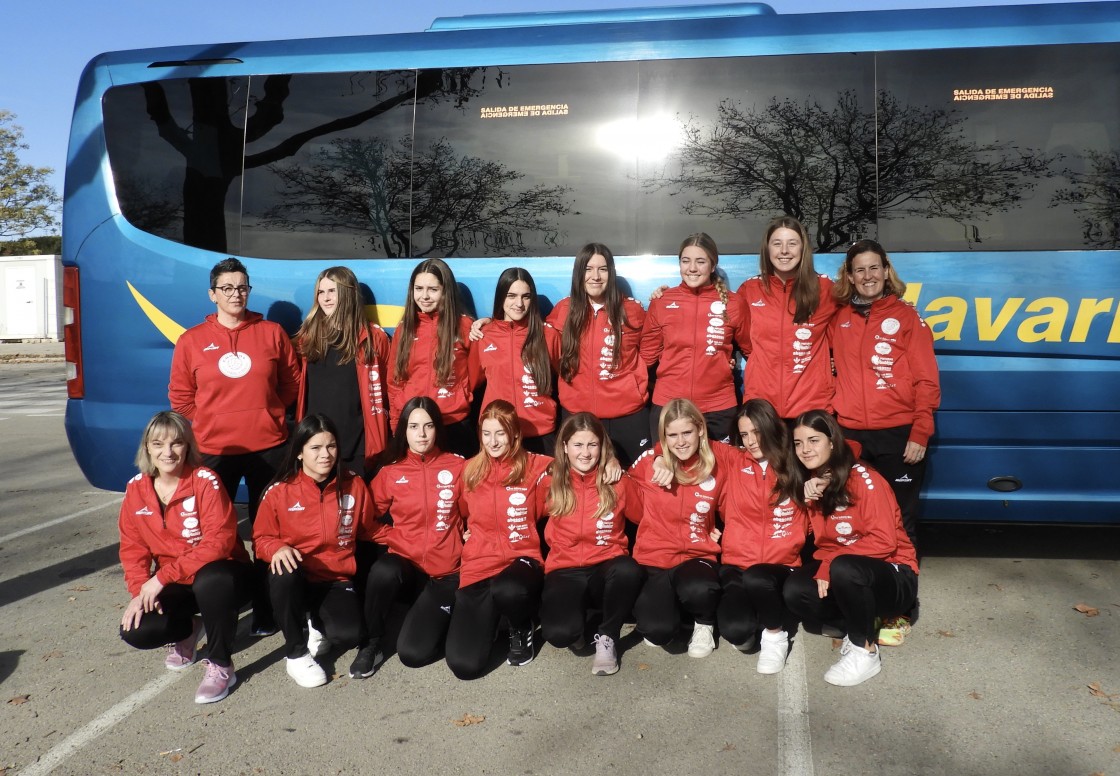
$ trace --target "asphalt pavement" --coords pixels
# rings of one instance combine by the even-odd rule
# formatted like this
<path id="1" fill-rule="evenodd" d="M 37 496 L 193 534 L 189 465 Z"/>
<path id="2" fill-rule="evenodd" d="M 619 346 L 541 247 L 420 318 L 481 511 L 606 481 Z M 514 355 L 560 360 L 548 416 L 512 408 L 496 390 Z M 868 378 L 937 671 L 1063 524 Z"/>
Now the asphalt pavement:
<path id="1" fill-rule="evenodd" d="M 298 688 L 284 673 L 281 636 L 251 640 L 243 617 L 234 660 L 240 681 L 226 700 L 205 707 L 192 703 L 201 668 L 174 674 L 163 669 L 163 653 L 133 651 L 116 634 L 126 594 L 117 557 L 116 519 L 121 495 L 89 487 L 71 458 L 62 424 L 64 368 L 56 342 L 52 360 L 5 360 L 7 344 L 0 349 L 0 776 L 19 774 L 661 774 L 913 774 L 1007 776 L 1120 775 L 1120 529 L 941 525 L 924 527 L 920 620 L 902 648 L 884 649 L 883 673 L 858 688 L 832 688 L 821 677 L 837 656 L 830 638 L 798 634 L 787 669 L 773 677 L 755 673 L 755 656 L 740 654 L 723 641 L 709 659 L 689 659 L 682 640 L 670 651 L 644 646 L 634 633 L 623 637 L 622 671 L 611 677 L 592 677 L 589 654 L 544 647 L 529 666 L 509 668 L 495 651 L 493 671 L 473 682 L 456 680 L 443 663 L 408 670 L 392 655 L 375 676 L 361 682 L 344 677 L 353 652 L 330 657 L 331 683 L 313 690 Z"/>

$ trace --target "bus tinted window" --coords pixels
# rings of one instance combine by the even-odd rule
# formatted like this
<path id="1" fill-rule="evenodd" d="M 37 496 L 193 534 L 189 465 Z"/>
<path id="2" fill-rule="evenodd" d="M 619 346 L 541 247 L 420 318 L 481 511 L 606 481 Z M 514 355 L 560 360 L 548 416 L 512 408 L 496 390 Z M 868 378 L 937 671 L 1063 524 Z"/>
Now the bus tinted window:
<path id="1" fill-rule="evenodd" d="M 388 258 L 409 256 L 410 193 L 412 145 L 411 137 L 416 74 L 412 71 L 256 76 L 252 78 L 245 161 L 245 207 L 242 236 L 245 255 L 284 258 Z M 450 89 L 422 83 L 427 99 L 456 99 Z"/>
<path id="2" fill-rule="evenodd" d="M 636 170 L 628 147 L 620 154 L 607 150 L 609 128 L 633 124 L 637 110 L 637 63 L 595 63 L 484 68 L 471 72 L 469 98 L 462 104 L 442 100 L 421 107 L 417 114 L 413 251 L 415 256 L 571 255 L 590 239 L 603 240 L 625 252 L 635 244 Z"/>
<path id="3" fill-rule="evenodd" d="M 642 239 L 642 251 L 672 253 L 684 235 L 700 230 L 710 232 L 724 253 L 756 254 L 766 223 L 777 213 L 788 213 L 815 225 L 816 250 L 830 250 L 874 230 L 873 91 L 873 57 L 867 54 L 816 55 L 643 62 L 640 95 L 642 120 L 665 116 L 677 124 L 674 147 L 660 158 L 648 157 L 642 165 L 641 221 L 655 239 Z"/>
<path id="4" fill-rule="evenodd" d="M 194 78 L 174 79 L 111 88 L 104 97 L 105 136 L 118 201 L 125 218 L 139 229 L 192 246 L 223 252 L 237 252 L 240 209 L 240 187 L 231 185 L 240 175 L 248 78 Z"/>
<path id="5" fill-rule="evenodd" d="M 879 173 L 880 239 L 894 250 L 1035 250 L 1120 247 L 1120 213 L 1114 196 L 1120 147 L 1117 66 L 1120 48 L 1115 45 L 1081 45 L 886 53 L 879 55 L 880 118 Z"/>

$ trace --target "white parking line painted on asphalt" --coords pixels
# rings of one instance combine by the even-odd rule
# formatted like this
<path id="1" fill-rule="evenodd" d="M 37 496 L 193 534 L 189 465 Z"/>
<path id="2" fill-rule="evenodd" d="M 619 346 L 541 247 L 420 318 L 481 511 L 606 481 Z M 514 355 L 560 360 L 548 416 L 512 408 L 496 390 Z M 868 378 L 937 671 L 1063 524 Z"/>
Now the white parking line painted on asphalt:
<path id="1" fill-rule="evenodd" d="M 112 501 L 101 505 L 89 507 L 74 513 L 42 523 L 31 526 L 4 536 L 0 536 L 0 545 L 13 539 L 60 524 L 95 511 L 119 504 L 122 500 L 124 496 L 120 496 Z"/>
<path id="2" fill-rule="evenodd" d="M 117 704 L 65 739 L 38 760 L 20 771 L 21 776 L 38 776 L 49 773 L 77 751 L 117 723 L 123 720 L 180 678 L 183 674 L 168 672 Z"/>
<path id="3" fill-rule="evenodd" d="M 778 714 L 778 764 L 777 773 L 781 776 L 810 776 L 814 775 L 809 719 L 808 694 L 803 645 L 796 642 L 780 675 Z M 802 633 L 800 641 L 808 635 Z"/>

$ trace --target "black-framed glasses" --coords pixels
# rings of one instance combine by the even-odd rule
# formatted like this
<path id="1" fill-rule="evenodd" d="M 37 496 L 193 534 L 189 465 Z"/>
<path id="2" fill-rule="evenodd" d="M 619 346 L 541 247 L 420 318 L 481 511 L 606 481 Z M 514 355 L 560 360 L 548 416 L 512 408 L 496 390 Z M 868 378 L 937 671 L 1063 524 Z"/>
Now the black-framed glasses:
<path id="1" fill-rule="evenodd" d="M 225 285 L 221 286 L 212 286 L 211 288 L 222 293 L 225 297 L 230 298 L 237 294 L 237 295 L 246 296 L 251 292 L 253 286 L 247 285 Z"/>

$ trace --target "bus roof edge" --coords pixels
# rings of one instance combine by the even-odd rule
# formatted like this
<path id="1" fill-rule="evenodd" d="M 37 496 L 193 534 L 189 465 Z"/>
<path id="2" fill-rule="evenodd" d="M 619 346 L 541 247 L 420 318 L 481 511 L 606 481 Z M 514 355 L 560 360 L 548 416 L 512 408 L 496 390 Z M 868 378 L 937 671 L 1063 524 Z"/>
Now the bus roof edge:
<path id="1" fill-rule="evenodd" d="M 428 31 L 439 31 L 512 27 L 538 27 L 543 26 L 645 21 L 661 21 L 708 18 L 720 18 L 771 15 L 776 13 L 767 3 L 717 3 L 692 6 L 670 6 L 647 8 L 633 8 L 551 12 L 514 13 L 508 14 L 472 14 L 455 17 L 441 17 L 434 20 Z"/>

